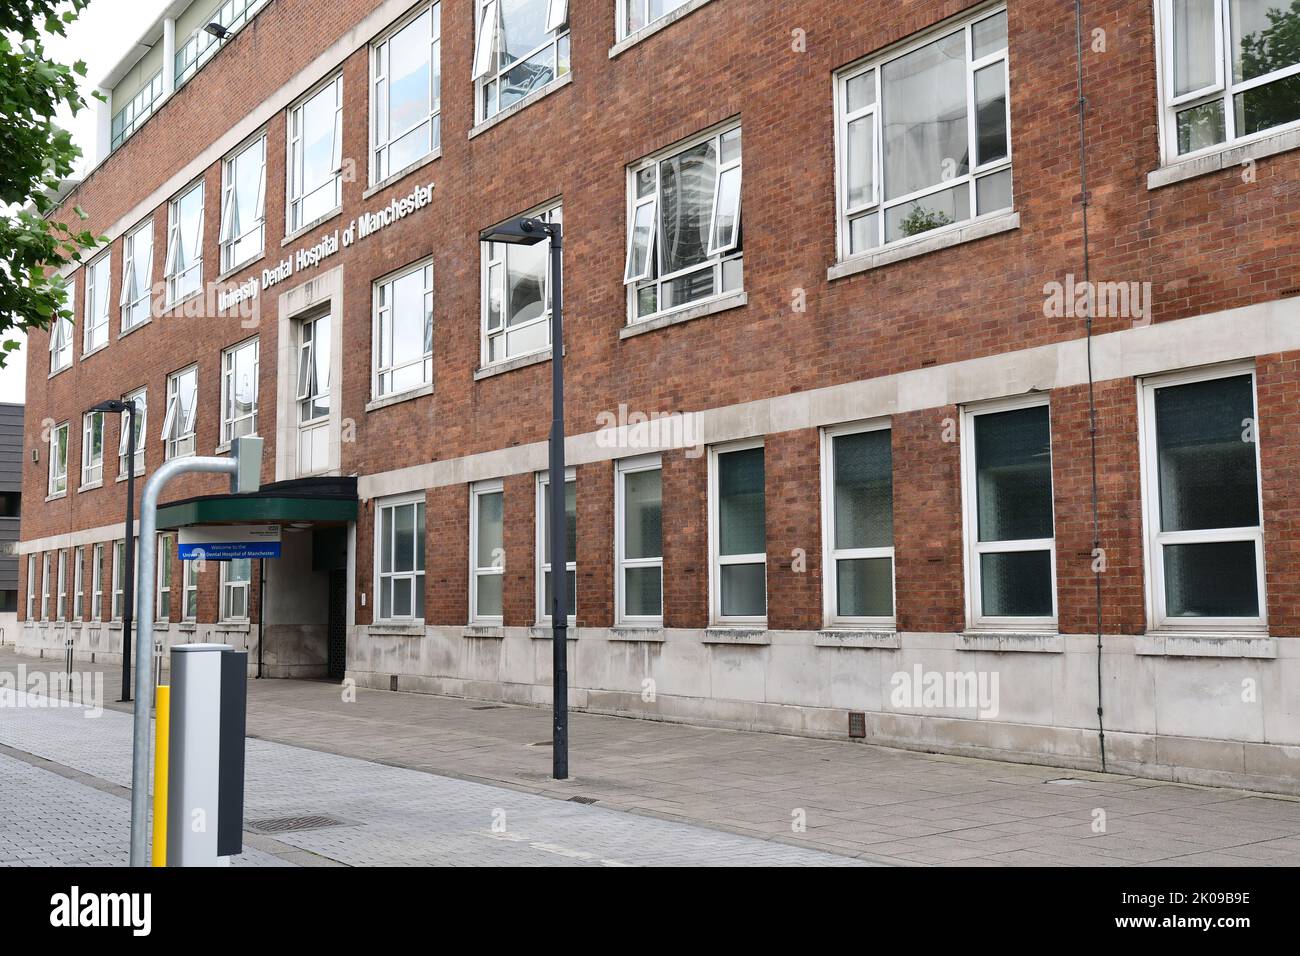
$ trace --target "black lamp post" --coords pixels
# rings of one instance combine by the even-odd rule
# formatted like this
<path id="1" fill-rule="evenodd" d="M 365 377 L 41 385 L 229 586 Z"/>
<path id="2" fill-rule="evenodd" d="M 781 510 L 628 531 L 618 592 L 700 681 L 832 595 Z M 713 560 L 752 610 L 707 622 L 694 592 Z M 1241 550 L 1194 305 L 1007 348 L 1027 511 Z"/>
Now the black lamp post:
<path id="1" fill-rule="evenodd" d="M 551 332 L 552 362 L 552 420 L 549 445 L 549 515 L 552 589 L 553 689 L 553 778 L 568 779 L 567 676 L 567 535 L 565 497 L 565 482 L 563 350 L 561 274 L 562 248 L 562 229 L 561 224 L 531 217 L 522 217 L 483 231 L 479 241 L 531 245 L 550 239 L 550 285 L 552 300 Z"/>
<path id="2" fill-rule="evenodd" d="M 125 413 L 128 431 L 127 472 L 127 494 L 125 520 L 123 603 L 122 683 L 120 702 L 131 702 L 131 652 L 135 586 L 134 543 L 134 463 L 136 447 L 135 423 L 136 407 L 135 402 L 109 399 L 94 406 L 88 411 L 103 413 Z"/>

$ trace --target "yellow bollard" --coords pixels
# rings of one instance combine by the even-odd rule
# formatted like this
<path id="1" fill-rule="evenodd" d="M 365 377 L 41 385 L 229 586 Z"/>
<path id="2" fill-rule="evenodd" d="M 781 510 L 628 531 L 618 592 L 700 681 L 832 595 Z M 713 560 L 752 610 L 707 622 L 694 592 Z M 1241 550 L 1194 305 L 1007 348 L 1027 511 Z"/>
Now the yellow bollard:
<path id="1" fill-rule="evenodd" d="M 168 798 L 168 771 L 170 698 L 168 685 L 160 685 L 155 688 L 156 713 L 155 726 L 153 812 L 152 835 L 152 867 L 166 867 L 167 806 Z"/>

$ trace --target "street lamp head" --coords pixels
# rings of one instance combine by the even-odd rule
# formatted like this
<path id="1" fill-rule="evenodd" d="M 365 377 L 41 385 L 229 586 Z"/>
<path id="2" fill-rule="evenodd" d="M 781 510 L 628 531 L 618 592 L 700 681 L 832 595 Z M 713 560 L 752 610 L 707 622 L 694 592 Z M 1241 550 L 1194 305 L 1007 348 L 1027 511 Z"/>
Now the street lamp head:
<path id="1" fill-rule="evenodd" d="M 230 30 L 218 22 L 214 21 L 207 24 L 203 27 L 204 31 L 219 40 L 225 40 L 230 34 Z"/>
<path id="2" fill-rule="evenodd" d="M 551 225 L 543 220 L 532 217 L 521 217 L 484 230 L 480 234 L 480 242 L 500 242 L 513 244 L 532 245 L 543 241 L 550 237 L 553 231 Z"/>
<path id="3" fill-rule="evenodd" d="M 87 410 L 91 412 L 116 413 L 126 412 L 129 403 L 119 400 L 109 399 L 101 402 Z"/>

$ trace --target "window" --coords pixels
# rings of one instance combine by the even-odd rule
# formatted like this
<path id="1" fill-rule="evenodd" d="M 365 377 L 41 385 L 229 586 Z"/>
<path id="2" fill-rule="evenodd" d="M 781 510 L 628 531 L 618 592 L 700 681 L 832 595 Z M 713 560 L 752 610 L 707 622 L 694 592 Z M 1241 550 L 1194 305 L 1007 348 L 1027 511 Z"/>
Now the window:
<path id="1" fill-rule="evenodd" d="M 741 175 L 741 128 L 736 124 L 629 168 L 625 278 L 629 307 L 629 321 L 641 320 L 742 288 L 742 241 L 740 217 Z"/>
<path id="2" fill-rule="evenodd" d="M 68 368 L 72 362 L 74 333 L 75 329 L 73 307 L 75 300 L 75 283 L 69 283 L 68 288 L 68 295 L 66 311 L 60 310 L 51 322 L 49 331 L 50 375 Z"/>
<path id="3" fill-rule="evenodd" d="M 299 441 L 297 468 L 299 476 L 316 473 L 330 467 L 329 441 L 331 354 L 331 317 L 327 314 L 313 319 L 302 320 L 298 325 L 298 341 L 297 398 L 299 410 Z"/>
<path id="4" fill-rule="evenodd" d="M 147 433 L 147 396 L 146 389 L 142 388 L 124 396 L 123 401 L 133 402 L 135 406 L 134 422 L 135 448 L 135 456 L 134 469 L 136 474 L 142 474 L 145 469 L 145 437 Z M 120 419 L 119 462 L 119 477 L 125 477 L 127 473 L 127 457 L 129 449 L 129 438 L 128 423 L 132 418 L 125 413 L 121 413 Z"/>
<path id="5" fill-rule="evenodd" d="M 662 474 L 659 456 L 619 461 L 616 483 L 616 596 L 617 618 L 620 623 L 655 623 L 663 620 Z"/>
<path id="6" fill-rule="evenodd" d="M 440 3 L 433 3 L 418 12 L 372 48 L 371 63 L 372 80 L 371 183 L 377 183 L 411 166 L 440 146 Z"/>
<path id="7" fill-rule="evenodd" d="M 198 585 L 198 576 L 199 572 L 197 561 L 193 560 L 182 561 L 183 575 L 184 603 L 183 610 L 183 621 L 195 621 L 197 617 Z"/>
<path id="8" fill-rule="evenodd" d="M 1263 627 L 1266 621 L 1264 559 L 1253 370 L 1238 373 L 1204 372 L 1164 377 L 1143 382 L 1142 450 L 1150 599 L 1155 627 L 1199 628 Z"/>
<path id="9" fill-rule="evenodd" d="M 185 193 L 170 202 L 168 213 L 168 243 L 164 273 L 167 281 L 167 302 L 170 307 L 201 290 L 204 184 L 200 181 Z"/>
<path id="10" fill-rule="evenodd" d="M 223 165 L 223 185 L 220 242 L 222 271 L 227 272 L 260 256 L 264 249 L 264 210 L 267 136 L 263 134 L 225 161 Z"/>
<path id="11" fill-rule="evenodd" d="M 421 621 L 424 617 L 425 525 L 425 501 L 421 498 L 377 506 L 377 532 L 376 547 L 379 605 L 377 621 Z"/>
<path id="12" fill-rule="evenodd" d="M 965 411 L 963 434 L 964 503 L 969 615 L 972 626 L 1047 628 L 1055 627 L 1055 557 L 1049 409 L 1045 402 L 1016 400 Z"/>
<path id="13" fill-rule="evenodd" d="M 125 540 L 119 540 L 114 543 L 114 555 L 112 573 L 112 620 L 121 621 L 123 617 L 124 598 L 125 544 Z"/>
<path id="14" fill-rule="evenodd" d="M 87 267 L 83 326 L 83 356 L 107 344 L 108 340 L 110 284 L 111 280 L 111 252 L 105 252 Z"/>
<path id="15" fill-rule="evenodd" d="M 111 136 L 111 150 L 115 150 L 137 129 L 151 116 L 154 109 L 163 96 L 163 73 L 160 68 L 132 98 L 127 104 L 112 117 L 110 130 Z"/>
<path id="16" fill-rule="evenodd" d="M 551 291 L 549 287 L 550 265 L 550 239 L 532 245 L 492 242 L 482 244 L 482 275 L 483 343 L 481 360 L 484 366 L 545 350 L 550 346 Z M 545 222 L 562 223 L 562 213 L 559 205 L 531 214 Z"/>
<path id="17" fill-rule="evenodd" d="M 93 620 L 100 621 L 103 591 L 103 574 L 104 544 L 95 544 L 92 551 L 91 584 L 91 602 L 90 613 Z"/>
<path id="18" fill-rule="evenodd" d="M 891 429 L 886 425 L 857 425 L 827 430 L 823 442 L 826 569 L 823 577 L 827 622 L 831 624 L 892 627 L 894 623 L 894 554 L 892 501 L 892 466 Z"/>
<path id="19" fill-rule="evenodd" d="M 470 543 L 471 583 L 470 606 L 472 621 L 501 621 L 503 613 L 503 584 L 505 560 L 503 525 L 503 491 L 501 482 L 490 482 L 474 486 L 471 490 Z"/>
<path id="20" fill-rule="evenodd" d="M 25 619 L 30 620 L 34 619 L 34 611 L 36 588 L 36 577 L 35 554 L 28 556 L 27 569 L 27 585 Z"/>
<path id="21" fill-rule="evenodd" d="M 710 540 L 713 557 L 713 573 L 711 577 L 713 619 L 719 623 L 764 623 L 766 616 L 766 572 L 765 475 L 764 449 L 761 444 L 746 444 L 710 449 Z"/>
<path id="22" fill-rule="evenodd" d="M 83 443 L 81 459 L 82 464 L 81 487 L 86 488 L 95 487 L 102 483 L 104 450 L 103 446 L 105 413 L 101 412 L 90 412 L 83 415 Z"/>
<path id="23" fill-rule="evenodd" d="M 56 620 L 61 621 L 65 620 L 67 605 L 67 590 L 66 561 L 67 555 L 66 551 L 60 550 L 57 556 L 57 581 Z"/>
<path id="24" fill-rule="evenodd" d="M 690 0 L 619 0 L 618 29 L 618 36 L 620 40 L 635 33 L 644 27 L 666 16 L 686 4 Z"/>
<path id="25" fill-rule="evenodd" d="M 1007 16 L 1004 10 L 935 33 L 898 51 L 864 62 L 838 75 L 836 87 L 840 256 L 845 257 L 1012 206 L 1012 185 L 1007 66 Z"/>
<path id="26" fill-rule="evenodd" d="M 195 430 L 197 406 L 197 366 L 192 366 L 168 376 L 167 389 L 167 403 L 161 437 L 165 444 L 165 459 L 192 455 L 195 451 Z"/>
<path id="27" fill-rule="evenodd" d="M 158 535 L 156 568 L 157 580 L 157 604 L 156 617 L 159 622 L 166 622 L 170 619 L 171 607 L 171 587 L 172 575 L 171 558 L 173 551 L 171 535 Z"/>
<path id="28" fill-rule="evenodd" d="M 50 568 L 50 556 L 49 552 L 42 553 L 42 587 L 41 610 L 41 620 L 45 621 L 49 621 L 49 612 L 51 591 Z"/>
<path id="29" fill-rule="evenodd" d="M 244 558 L 221 562 L 221 588 L 220 617 L 221 621 L 247 621 L 249 617 L 249 598 L 251 578 L 251 559 Z"/>
<path id="30" fill-rule="evenodd" d="M 547 475 L 539 475 L 537 485 L 536 523 L 538 539 L 535 552 L 538 556 L 537 595 L 537 617 L 539 621 L 551 621 L 554 600 L 551 562 L 549 481 Z M 567 619 L 572 625 L 576 618 L 576 556 L 577 552 L 576 541 L 577 528 L 576 515 L 576 480 L 571 470 L 566 476 L 565 488 L 566 544 L 565 567 L 566 571 Z"/>
<path id="31" fill-rule="evenodd" d="M 294 232 L 320 219 L 341 205 L 342 135 L 342 77 L 341 73 L 291 110 L 289 122 L 288 166 L 288 232 Z"/>
<path id="32" fill-rule="evenodd" d="M 151 293 L 153 254 L 153 222 L 151 218 L 127 236 L 123 243 L 124 257 L 122 286 L 119 304 L 121 311 L 121 330 L 125 332 L 138 326 L 149 320 L 151 309 Z"/>
<path id="33" fill-rule="evenodd" d="M 215 22 L 227 29 L 226 37 L 219 39 L 202 28 L 196 28 L 187 40 L 179 45 L 174 55 L 175 85 L 177 89 L 190 78 L 226 43 L 245 25 L 268 0 L 222 0 L 210 14 L 198 22 L 204 25 Z"/>
<path id="34" fill-rule="evenodd" d="M 402 393 L 432 382 L 433 323 L 433 267 L 424 262 L 374 284 L 374 375 L 371 392 L 375 398 Z"/>
<path id="35" fill-rule="evenodd" d="M 1288 0 L 1158 0 L 1163 49 L 1161 77 L 1164 100 L 1166 154 L 1172 159 L 1300 123 L 1300 48 L 1295 39 L 1300 26 L 1300 8 Z"/>
<path id="36" fill-rule="evenodd" d="M 83 620 L 84 612 L 84 547 L 77 547 L 73 552 L 73 619 L 77 621 Z"/>
<path id="37" fill-rule="evenodd" d="M 67 490 L 67 471 L 68 435 L 69 425 L 65 422 L 54 427 L 50 434 L 50 455 L 48 489 L 48 495 L 53 496 L 65 494 Z"/>
<path id="38" fill-rule="evenodd" d="M 21 513 L 21 493 L 16 491 L 7 491 L 5 492 L 0 492 L 0 518 L 18 518 Z"/>
<path id="39" fill-rule="evenodd" d="M 222 403 L 222 444 L 228 444 L 238 437 L 258 434 L 258 396 L 260 361 L 259 339 L 254 337 L 223 352 Z"/>
<path id="40" fill-rule="evenodd" d="M 477 24 L 473 79 L 477 82 L 478 120 L 485 120 L 570 71 L 568 16 L 566 0 L 476 0 Z"/>

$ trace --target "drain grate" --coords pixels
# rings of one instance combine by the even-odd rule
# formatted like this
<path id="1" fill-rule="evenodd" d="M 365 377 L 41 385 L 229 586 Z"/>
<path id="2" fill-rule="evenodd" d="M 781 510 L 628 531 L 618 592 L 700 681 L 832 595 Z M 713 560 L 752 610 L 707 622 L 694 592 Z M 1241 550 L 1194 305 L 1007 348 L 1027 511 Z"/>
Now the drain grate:
<path id="1" fill-rule="evenodd" d="M 489 704 L 490 705 L 473 706 L 468 709 L 473 711 L 483 711 L 499 709 L 505 709 L 503 705 Z"/>
<path id="2" fill-rule="evenodd" d="M 597 798 L 595 798 L 584 796 L 575 796 L 568 798 L 568 802 L 573 802 L 584 805 L 591 805 L 597 803 Z"/>
<path id="3" fill-rule="evenodd" d="M 304 814 L 300 815 L 272 818 L 245 822 L 246 828 L 257 833 L 272 834 L 322 829 L 333 827 L 354 825 L 346 821 L 324 814 Z"/>

